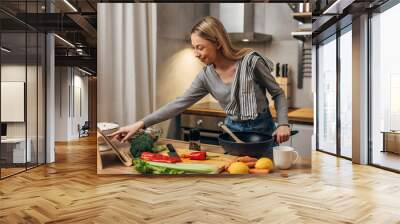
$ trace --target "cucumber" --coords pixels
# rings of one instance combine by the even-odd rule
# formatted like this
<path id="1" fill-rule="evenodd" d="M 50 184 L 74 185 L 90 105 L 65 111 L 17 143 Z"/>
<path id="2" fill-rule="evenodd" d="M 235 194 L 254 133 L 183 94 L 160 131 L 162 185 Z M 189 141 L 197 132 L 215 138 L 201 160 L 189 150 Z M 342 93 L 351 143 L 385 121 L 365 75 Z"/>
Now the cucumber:
<path id="1" fill-rule="evenodd" d="M 147 161 L 147 163 L 153 166 L 164 168 L 168 168 L 173 169 L 184 171 L 185 173 L 189 173 L 208 174 L 214 174 L 218 173 L 219 170 L 217 166 L 213 165 L 205 164 L 194 164 L 190 163 L 186 164 L 181 163 L 179 164 L 163 163 Z"/>

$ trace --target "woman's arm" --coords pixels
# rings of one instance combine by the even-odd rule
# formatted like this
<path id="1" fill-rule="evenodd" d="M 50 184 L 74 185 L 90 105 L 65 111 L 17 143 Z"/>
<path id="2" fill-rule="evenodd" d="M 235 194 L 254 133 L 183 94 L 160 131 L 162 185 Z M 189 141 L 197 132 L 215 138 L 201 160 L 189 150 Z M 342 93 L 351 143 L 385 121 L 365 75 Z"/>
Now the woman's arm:
<path id="1" fill-rule="evenodd" d="M 144 128 L 171 118 L 181 113 L 187 108 L 205 96 L 209 93 L 208 89 L 205 87 L 203 70 L 196 78 L 192 83 L 190 88 L 186 90 L 184 94 L 171 102 L 165 105 L 158 110 L 146 116 L 145 118 L 130 125 L 122 127 L 117 131 L 108 136 L 113 137 L 122 142 L 126 141 L 133 136 L 136 132 L 142 128 Z"/>
<path id="2" fill-rule="evenodd" d="M 284 92 L 280 87 L 273 76 L 271 74 L 271 70 L 260 60 L 257 61 L 254 71 L 254 75 L 257 83 L 266 88 L 272 97 L 274 101 L 275 108 L 277 112 L 277 118 L 278 126 L 275 131 L 276 141 L 279 144 L 285 142 L 289 139 L 290 135 L 290 128 L 288 122 L 288 110 L 287 101 Z"/>
<path id="3" fill-rule="evenodd" d="M 205 85 L 204 80 L 204 71 L 202 71 L 195 79 L 192 83 L 189 89 L 187 89 L 183 95 L 170 102 L 162 107 L 156 111 L 146 116 L 143 120 L 145 128 L 166 120 L 171 118 L 181 113 L 189 107 L 201 99 L 209 93 L 209 92 Z"/>
<path id="4" fill-rule="evenodd" d="M 266 88 L 269 93 L 274 101 L 274 105 L 277 112 L 277 118 L 278 126 L 284 125 L 288 125 L 288 107 L 286 98 L 284 92 L 275 79 L 272 75 L 270 69 L 259 59 L 256 64 L 254 71 L 254 75 L 256 82 L 260 84 L 262 87 Z"/>

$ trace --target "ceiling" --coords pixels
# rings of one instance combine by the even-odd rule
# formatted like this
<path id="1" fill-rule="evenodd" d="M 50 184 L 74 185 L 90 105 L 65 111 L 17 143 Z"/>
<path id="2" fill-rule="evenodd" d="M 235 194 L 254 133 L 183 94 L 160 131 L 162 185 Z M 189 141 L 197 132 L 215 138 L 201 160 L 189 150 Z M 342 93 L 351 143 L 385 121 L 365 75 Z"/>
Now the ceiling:
<path id="1" fill-rule="evenodd" d="M 47 7 L 46 6 L 45 0 L 0 0 L 0 25 L 2 32 L 2 45 L 8 49 L 12 49 L 3 60 L 6 58 L 15 61 L 24 59 L 25 55 L 29 58 L 37 57 L 36 51 L 41 50 L 45 44 L 37 44 L 37 33 L 51 32 L 57 34 L 55 38 L 55 44 L 56 66 L 77 66 L 95 72 L 97 65 L 96 61 L 97 31 L 97 0 L 48 0 Z M 25 32 L 29 33 L 25 39 Z"/>
<path id="2" fill-rule="evenodd" d="M 313 44 L 317 44 L 322 41 L 328 38 L 334 34 L 338 31 L 351 24 L 352 19 L 357 17 L 362 14 L 372 12 L 377 8 L 385 4 L 388 0 L 331 0 L 327 2 L 324 0 L 312 0 L 313 10 L 312 14 L 313 18 L 312 31 L 313 40 Z"/>
<path id="3" fill-rule="evenodd" d="M 12 56 L 16 58 L 20 58 L 27 53 L 28 58 L 32 58 L 37 50 L 36 46 L 36 42 L 29 37 L 27 46 L 25 49 L 25 32 L 38 32 L 42 33 L 47 32 L 54 33 L 58 35 L 55 39 L 56 66 L 79 66 L 92 71 L 96 71 L 97 64 L 96 60 L 97 56 L 97 3 L 110 2 L 136 2 L 138 1 L 118 0 L 18 0 L 0 0 L 0 25 L 2 32 L 2 46 L 6 46 L 13 49 L 12 53 L 8 54 L 8 57 Z M 304 2 L 304 0 L 260 0 L 260 2 Z M 157 0 L 153 2 L 173 2 L 168 0 Z M 39 45 L 39 49 L 42 49 L 43 45 Z M 259 2 L 257 0 L 248 2 Z"/>

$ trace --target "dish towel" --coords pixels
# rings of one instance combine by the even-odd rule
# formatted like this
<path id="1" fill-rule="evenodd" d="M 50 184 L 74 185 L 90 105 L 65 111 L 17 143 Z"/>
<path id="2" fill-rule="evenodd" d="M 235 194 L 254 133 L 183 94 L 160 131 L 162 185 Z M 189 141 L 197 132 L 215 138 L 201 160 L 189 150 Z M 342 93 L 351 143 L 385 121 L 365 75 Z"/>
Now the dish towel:
<path id="1" fill-rule="evenodd" d="M 234 120 L 254 120 L 258 116 L 256 99 L 254 85 L 254 76 L 253 72 L 256 64 L 259 59 L 262 59 L 262 62 L 266 65 L 268 69 L 272 72 L 273 68 L 273 62 L 256 52 L 252 51 L 244 57 L 239 65 L 239 72 L 235 75 L 234 81 L 232 85 L 231 96 L 230 95 L 231 100 L 229 104 L 224 108 L 226 114 L 233 116 Z"/>

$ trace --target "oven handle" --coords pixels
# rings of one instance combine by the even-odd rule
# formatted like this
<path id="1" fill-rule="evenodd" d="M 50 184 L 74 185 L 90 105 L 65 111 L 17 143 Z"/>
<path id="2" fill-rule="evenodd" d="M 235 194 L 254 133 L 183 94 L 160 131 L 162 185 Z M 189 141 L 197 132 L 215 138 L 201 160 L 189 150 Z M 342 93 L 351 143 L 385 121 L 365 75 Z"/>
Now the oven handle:
<path id="1" fill-rule="evenodd" d="M 220 137 L 218 136 L 223 132 L 219 133 L 216 133 L 204 131 L 200 131 L 200 136 L 209 137 L 216 138 Z M 189 131 L 188 130 L 184 130 L 183 133 L 184 134 L 189 134 Z"/>

